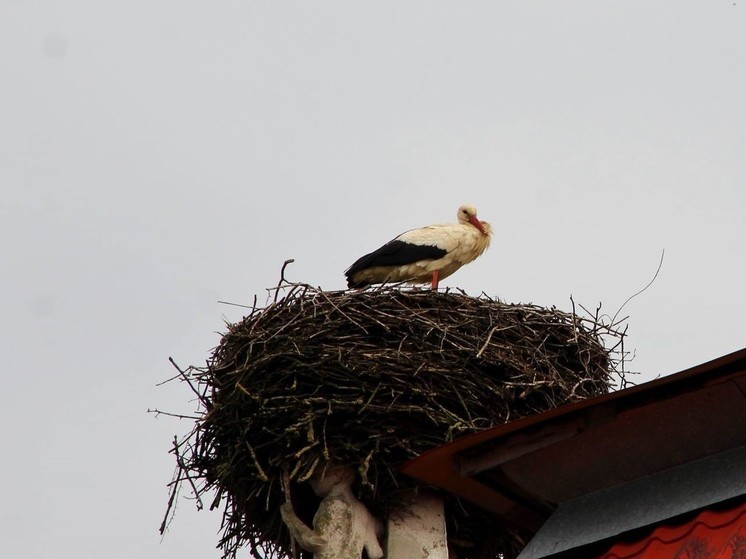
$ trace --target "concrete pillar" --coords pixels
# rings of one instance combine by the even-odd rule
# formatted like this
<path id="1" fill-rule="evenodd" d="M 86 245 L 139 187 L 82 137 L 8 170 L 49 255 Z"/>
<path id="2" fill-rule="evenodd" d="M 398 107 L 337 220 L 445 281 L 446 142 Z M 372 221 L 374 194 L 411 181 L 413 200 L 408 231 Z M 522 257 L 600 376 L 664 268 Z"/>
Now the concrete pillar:
<path id="1" fill-rule="evenodd" d="M 448 559 L 445 518 L 443 500 L 430 492 L 421 490 L 412 496 L 412 502 L 390 513 L 388 520 L 388 534 L 385 559 Z"/>

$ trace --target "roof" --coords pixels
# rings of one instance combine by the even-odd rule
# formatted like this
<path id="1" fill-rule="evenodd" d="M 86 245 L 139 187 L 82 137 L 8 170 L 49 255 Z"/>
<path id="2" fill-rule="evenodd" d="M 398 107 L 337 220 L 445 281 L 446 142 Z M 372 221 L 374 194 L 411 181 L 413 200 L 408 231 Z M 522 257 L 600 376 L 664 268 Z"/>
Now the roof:
<path id="1" fill-rule="evenodd" d="M 660 526 L 648 537 L 633 543 L 619 543 L 599 559 L 674 559 L 678 557 L 696 555 L 697 550 L 705 550 L 709 559 L 731 559 L 746 556 L 746 501 L 742 501 L 739 505 L 719 509 L 703 511 L 694 518 L 672 526 Z"/>
<path id="2" fill-rule="evenodd" d="M 712 505 L 737 499 L 746 502 L 746 447 L 742 446 L 710 457 L 698 460 L 627 483 L 578 497 L 562 503 L 558 507 L 519 555 L 518 559 L 535 559 L 567 557 L 591 557 L 608 548 L 624 534 L 626 538 L 640 530 Z M 639 535 L 630 539 L 638 541 Z"/>
<path id="3" fill-rule="evenodd" d="M 681 372 L 623 390 L 564 406 L 467 436 L 423 454 L 405 465 L 403 471 L 421 482 L 442 488 L 495 512 L 506 522 L 535 533 L 560 503 L 588 494 L 624 484 L 684 464 L 746 445 L 746 348 Z"/>

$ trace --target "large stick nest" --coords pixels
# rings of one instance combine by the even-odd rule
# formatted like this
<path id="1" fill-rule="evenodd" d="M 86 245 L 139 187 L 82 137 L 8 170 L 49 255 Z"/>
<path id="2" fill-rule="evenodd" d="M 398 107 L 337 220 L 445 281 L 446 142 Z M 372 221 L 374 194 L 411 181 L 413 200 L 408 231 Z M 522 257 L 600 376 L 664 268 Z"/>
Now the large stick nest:
<path id="1" fill-rule="evenodd" d="M 240 546 L 249 545 L 254 556 L 285 558 L 291 556 L 289 536 L 277 512 L 284 499 L 282 484 L 283 472 L 289 472 L 295 509 L 310 524 L 316 502 L 304 481 L 330 461 L 354 465 L 359 471 L 358 497 L 375 513 L 383 514 L 400 499 L 402 490 L 416 485 L 397 471 L 406 461 L 431 448 L 470 433 L 567 403 L 607 393 L 612 382 L 623 335 L 595 316 L 581 318 L 573 313 L 530 305 L 506 304 L 481 295 L 478 299 L 461 293 L 385 288 L 363 291 L 324 292 L 304 284 L 287 284 L 284 295 L 229 327 L 205 368 L 192 367 L 181 373 L 199 397 L 200 412 L 192 432 L 174 443 L 178 466 L 169 511 L 180 484 L 188 480 L 199 502 L 208 494 L 213 495 L 211 508 L 223 508 L 222 536 L 219 543 L 225 557 L 234 557 Z M 512 557 L 522 535 L 504 530 L 491 515 L 453 497 L 446 497 L 449 534 L 462 559 Z"/>

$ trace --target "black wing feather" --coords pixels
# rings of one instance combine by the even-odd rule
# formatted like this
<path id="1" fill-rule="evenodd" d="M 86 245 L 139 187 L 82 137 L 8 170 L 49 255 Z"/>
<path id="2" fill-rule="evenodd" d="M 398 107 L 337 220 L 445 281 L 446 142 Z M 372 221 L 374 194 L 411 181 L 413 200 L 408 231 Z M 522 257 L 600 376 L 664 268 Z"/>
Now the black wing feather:
<path id="1" fill-rule="evenodd" d="M 354 274 L 368 268 L 382 266 L 399 266 L 413 263 L 422 260 L 443 258 L 447 253 L 446 249 L 431 245 L 419 245 L 395 239 L 384 245 L 375 251 L 360 258 L 351 265 L 345 272 L 350 287 L 362 286 L 354 282 L 352 278 Z"/>

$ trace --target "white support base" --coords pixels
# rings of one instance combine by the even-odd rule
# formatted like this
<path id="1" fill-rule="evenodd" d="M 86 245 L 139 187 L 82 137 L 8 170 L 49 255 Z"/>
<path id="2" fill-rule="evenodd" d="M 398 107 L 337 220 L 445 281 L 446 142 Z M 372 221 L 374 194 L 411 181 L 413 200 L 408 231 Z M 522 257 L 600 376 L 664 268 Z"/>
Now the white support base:
<path id="1" fill-rule="evenodd" d="M 442 499 L 428 492 L 420 491 L 410 505 L 402 507 L 389 515 L 386 559 L 448 559 L 444 507 Z"/>

